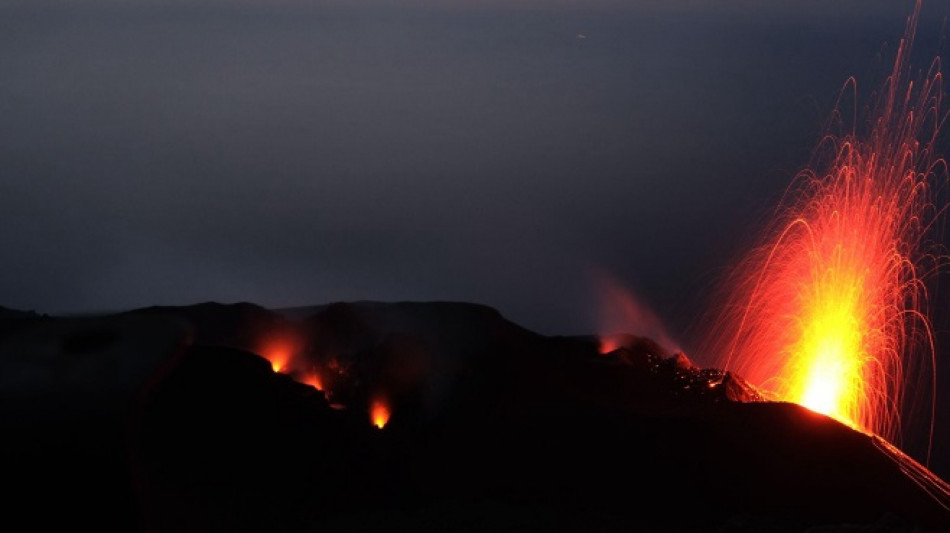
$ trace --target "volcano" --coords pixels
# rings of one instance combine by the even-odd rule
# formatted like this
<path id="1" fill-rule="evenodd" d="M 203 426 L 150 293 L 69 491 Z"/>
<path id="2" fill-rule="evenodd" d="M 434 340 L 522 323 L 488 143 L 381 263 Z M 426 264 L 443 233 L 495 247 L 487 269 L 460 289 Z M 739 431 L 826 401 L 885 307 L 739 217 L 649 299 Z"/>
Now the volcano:
<path id="1" fill-rule="evenodd" d="M 274 310 L 246 303 L 147 308 L 114 315 L 73 318 L 4 311 L 0 316 L 0 392 L 3 396 L 8 492 L 6 508 L 37 530 L 58 527 L 154 531 L 347 531 L 429 530 L 608 531 L 804 531 L 822 525 L 822 531 L 915 531 L 950 528 L 950 487 L 934 474 L 882 440 L 794 404 L 768 402 L 738 374 L 696 367 L 684 353 L 671 353 L 652 340 L 632 335 L 613 336 L 607 354 L 598 336 L 547 337 L 522 328 L 487 306 L 463 303 L 385 303 L 363 302 Z M 283 364 L 274 365 L 272 346 L 279 346 Z"/>

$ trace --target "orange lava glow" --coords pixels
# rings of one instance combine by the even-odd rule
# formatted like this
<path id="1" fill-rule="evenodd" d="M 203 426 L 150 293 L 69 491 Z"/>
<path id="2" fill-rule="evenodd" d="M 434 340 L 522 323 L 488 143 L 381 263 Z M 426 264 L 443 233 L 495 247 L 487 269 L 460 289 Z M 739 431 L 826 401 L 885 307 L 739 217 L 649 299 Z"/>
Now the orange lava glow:
<path id="1" fill-rule="evenodd" d="M 604 336 L 599 338 L 599 353 L 603 355 L 608 354 L 622 347 L 621 342 L 615 337 L 608 336 Z"/>
<path id="2" fill-rule="evenodd" d="M 267 351 L 265 356 L 271 364 L 272 368 L 274 372 L 287 372 L 291 358 L 291 352 L 285 347 L 276 347 Z"/>
<path id="3" fill-rule="evenodd" d="M 312 370 L 300 376 L 298 379 L 299 382 L 310 386 L 319 391 L 324 391 L 324 387 L 321 379 L 319 374 L 316 371 Z"/>
<path id="4" fill-rule="evenodd" d="M 294 369 L 294 361 L 298 354 L 297 344 L 292 338 L 272 338 L 260 344 L 258 353 L 269 361 L 274 372 L 289 374 L 293 373 Z"/>
<path id="5" fill-rule="evenodd" d="M 381 400 L 377 400 L 372 402 L 370 410 L 370 416 L 372 424 L 378 428 L 382 429 L 389 421 L 391 414 L 389 406 Z"/>
<path id="6" fill-rule="evenodd" d="M 942 90 L 938 59 L 920 83 L 910 82 L 907 58 L 916 27 L 916 12 L 910 18 L 891 73 L 873 105 L 845 128 L 840 99 L 831 129 L 846 132 L 827 135 L 818 146 L 810 168 L 800 173 L 789 189 L 762 244 L 739 265 L 729 283 L 726 306 L 712 333 L 724 368 L 735 371 L 781 400 L 797 403 L 859 429 L 894 441 L 900 437 L 902 411 L 910 386 L 917 394 L 933 394 L 934 346 L 926 310 L 927 292 L 924 282 L 945 261 L 926 243 L 943 210 L 935 205 L 933 189 L 946 183 L 947 163 L 935 155 L 934 148 L 944 116 L 940 110 Z M 845 86 L 842 96 L 858 92 L 853 78 Z M 928 408 L 932 441 L 933 403 Z"/>

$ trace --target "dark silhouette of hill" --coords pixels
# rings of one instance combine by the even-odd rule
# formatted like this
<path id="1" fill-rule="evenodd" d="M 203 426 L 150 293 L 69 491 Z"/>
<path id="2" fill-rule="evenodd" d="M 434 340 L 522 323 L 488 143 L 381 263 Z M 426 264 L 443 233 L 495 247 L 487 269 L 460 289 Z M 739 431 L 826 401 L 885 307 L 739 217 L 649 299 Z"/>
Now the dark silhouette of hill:
<path id="1" fill-rule="evenodd" d="M 0 320 L 19 319 L 30 319 L 39 317 L 39 315 L 33 311 L 25 311 L 8 308 L 0 306 Z"/>
<path id="2" fill-rule="evenodd" d="M 0 344 L 7 482 L 18 488 L 8 502 L 14 513 L 42 505 L 57 512 L 23 514 L 35 528 L 94 526 L 99 530 L 192 531 L 514 530 L 525 531 L 803 531 L 820 526 L 830 531 L 902 531 L 950 528 L 947 485 L 882 442 L 796 405 L 764 402 L 739 376 L 694 366 L 683 354 L 671 354 L 651 340 L 630 335 L 613 338 L 609 354 L 597 337 L 543 337 L 515 325 L 487 306 L 448 302 L 387 304 L 366 302 L 321 305 L 295 317 L 248 304 L 150 308 L 108 317 L 42 320 L 9 335 Z M 291 360 L 281 373 L 252 349 L 289 336 L 296 340 Z M 373 426 L 370 411 L 381 402 L 391 415 L 383 429 Z M 313 372 L 323 391 L 302 383 Z"/>
<path id="3" fill-rule="evenodd" d="M 42 319 L 43 317 L 32 311 L 21 311 L 0 306 L 0 341 L 8 335 L 21 330 Z"/>
<path id="4" fill-rule="evenodd" d="M 138 309 L 124 313 L 133 316 L 173 317 L 181 321 L 189 329 L 192 336 L 191 343 L 214 346 L 228 346 L 253 351 L 260 351 L 263 340 L 280 335 L 292 335 L 294 328 L 294 324 L 278 313 L 266 309 L 255 304 L 244 302 L 232 304 L 223 304 L 215 302 L 207 302 L 188 306 L 156 306 Z"/>

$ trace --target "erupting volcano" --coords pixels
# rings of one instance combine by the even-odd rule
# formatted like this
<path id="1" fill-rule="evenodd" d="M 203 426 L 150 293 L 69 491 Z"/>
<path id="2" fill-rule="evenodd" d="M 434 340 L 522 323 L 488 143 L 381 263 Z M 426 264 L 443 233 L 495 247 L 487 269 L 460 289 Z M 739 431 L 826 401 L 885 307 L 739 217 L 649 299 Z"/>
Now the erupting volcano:
<path id="1" fill-rule="evenodd" d="M 727 333 L 717 333 L 721 365 L 742 375 L 778 399 L 797 403 L 869 433 L 900 442 L 902 418 L 927 411 L 932 439 L 933 403 L 919 407 L 903 401 L 912 387 L 916 396 L 933 398 L 935 367 L 934 345 L 927 311 L 928 293 L 925 283 L 944 260 L 930 243 L 945 205 L 935 200 L 946 180 L 947 165 L 934 151 L 945 114 L 941 111 L 942 79 L 939 60 L 934 60 L 921 82 L 912 81 L 908 57 L 913 42 L 920 6 L 919 1 L 898 47 L 892 70 L 872 104 L 849 120 L 844 117 L 840 97 L 829 131 L 850 130 L 842 134 L 829 133 L 821 140 L 809 168 L 798 174 L 786 193 L 764 241 L 736 269 L 729 283 L 727 303 L 717 327 Z M 857 94 L 857 83 L 852 77 L 841 92 Z"/>
<path id="2" fill-rule="evenodd" d="M 921 1 L 853 2 L 630 1 L 390 2 L 135 2 L 139 7 L 88 1 L 1 5 L 0 202 L 10 222 L 0 227 L 8 260 L 0 280 L 0 427 L 6 528 L 42 531 L 96 530 L 153 533 L 556 532 L 831 533 L 950 531 L 950 373 L 950 300 L 936 289 L 950 262 L 942 227 L 950 201 L 941 63 L 911 54 L 916 34 L 926 54 L 950 3 L 932 10 Z M 728 243 L 746 246 L 705 313 L 701 339 L 682 330 Z M 742 197 L 785 193 L 751 242 L 736 242 L 736 230 L 763 204 Z M 868 49 L 903 35 L 880 59 L 879 91 L 862 95 L 850 73 L 867 71 Z M 792 150 L 812 148 L 822 135 L 804 171 L 756 186 Z M 826 91 L 829 123 L 782 112 L 815 91 Z"/>

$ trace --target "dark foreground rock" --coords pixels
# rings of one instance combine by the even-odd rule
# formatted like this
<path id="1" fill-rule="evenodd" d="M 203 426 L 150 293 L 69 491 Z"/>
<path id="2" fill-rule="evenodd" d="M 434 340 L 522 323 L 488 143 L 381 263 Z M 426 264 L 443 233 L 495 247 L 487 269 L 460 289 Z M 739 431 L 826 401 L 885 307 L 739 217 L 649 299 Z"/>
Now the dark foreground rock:
<path id="1" fill-rule="evenodd" d="M 754 388 L 732 374 L 698 368 L 687 359 L 632 335 L 606 355 L 595 338 L 545 338 L 514 325 L 489 308 L 464 304 L 340 304 L 322 307 L 296 322 L 253 307 L 173 308 L 46 325 L 8 337 L 0 349 L 4 370 L 17 369 L 21 378 L 4 381 L 8 484 L 21 488 L 14 508 L 46 510 L 24 513 L 37 530 L 60 526 L 149 531 L 497 531 L 808 531 L 907 531 L 950 527 L 944 484 L 878 441 L 795 405 L 762 402 Z M 271 363 L 246 349 L 289 334 L 300 342 L 286 373 L 275 373 Z M 372 424 L 370 412 L 381 402 L 392 416 L 381 430 Z M 298 382 L 317 374 L 322 391 Z"/>

